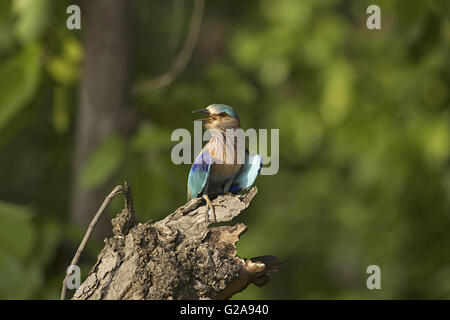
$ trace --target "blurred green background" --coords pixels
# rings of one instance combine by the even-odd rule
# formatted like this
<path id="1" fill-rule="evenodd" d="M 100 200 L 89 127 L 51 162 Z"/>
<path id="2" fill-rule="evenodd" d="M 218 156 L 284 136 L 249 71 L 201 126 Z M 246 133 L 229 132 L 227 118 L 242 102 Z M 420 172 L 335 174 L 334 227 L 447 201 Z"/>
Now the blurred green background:
<path id="1" fill-rule="evenodd" d="M 93 73 L 83 68 L 90 55 L 89 46 L 104 38 L 116 39 L 119 20 L 108 20 L 109 10 L 95 10 L 96 0 L 88 8 L 80 1 L 32 0 L 0 0 L 0 299 L 58 299 L 64 273 L 86 229 L 86 225 L 107 194 L 124 179 L 131 184 L 138 220 L 160 219 L 185 202 L 189 165 L 172 164 L 170 133 L 177 128 L 193 129 L 191 110 L 214 103 L 226 103 L 238 110 L 244 128 L 280 128 L 280 169 L 277 175 L 258 177 L 259 193 L 241 219 L 250 227 L 238 244 L 238 255 L 245 257 L 273 254 L 285 262 L 266 287 L 251 286 L 234 298 L 291 299 L 411 299 L 450 298 L 450 1 L 428 0 L 349 0 L 207 1 L 199 36 L 187 67 L 170 85 L 133 94 L 135 86 L 170 69 L 187 36 L 194 5 L 190 0 L 153 1 L 143 0 L 131 1 L 125 38 L 129 40 L 123 103 L 108 113 L 108 105 L 101 106 L 96 122 L 90 124 L 80 114 L 82 92 Z M 122 209 L 122 199 L 114 200 L 95 237 L 91 239 L 80 263 L 84 277 L 93 265 L 112 216 Z M 81 5 L 81 30 L 66 29 L 66 7 L 73 3 Z M 366 289 L 366 268 L 373 263 L 381 267 L 381 290 Z M 381 6 L 381 30 L 366 29 L 367 8 L 371 3 Z M 91 126 L 92 148 L 79 157 L 75 156 L 84 143 L 78 134 L 83 126 Z M 114 127 L 99 134 L 103 111 L 114 125 L 129 117 L 127 129 Z M 123 45 L 99 51 L 103 53 L 95 67 L 122 51 Z M 80 193 L 93 204 L 80 210 L 80 197 Z M 105 24 L 98 30 L 90 29 L 93 18 Z M 108 82 L 92 80 L 96 84 L 108 91 Z M 108 1 L 111 7 L 124 0 Z M 85 42 L 85 35 L 91 32 L 93 38 Z M 103 78 L 118 78 L 108 73 Z"/>

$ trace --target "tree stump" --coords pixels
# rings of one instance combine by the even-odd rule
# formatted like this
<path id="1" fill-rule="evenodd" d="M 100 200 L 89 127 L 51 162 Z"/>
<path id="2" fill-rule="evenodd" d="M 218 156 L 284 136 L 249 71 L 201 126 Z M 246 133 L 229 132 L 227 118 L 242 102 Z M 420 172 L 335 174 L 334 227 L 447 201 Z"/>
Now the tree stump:
<path id="1" fill-rule="evenodd" d="M 248 259 L 237 257 L 236 243 L 248 227 L 241 223 L 231 226 L 209 227 L 213 222 L 205 221 L 207 207 L 202 198 L 193 199 L 162 220 L 155 222 L 137 223 L 130 194 L 126 199 L 124 209 L 112 220 L 114 236 L 105 239 L 105 246 L 99 254 L 97 261 L 87 278 L 76 291 L 71 299 L 227 299 L 246 288 L 251 283 L 261 286 L 268 282 L 270 272 L 276 271 L 281 262 L 273 256 L 265 256 Z M 258 191 L 254 186 L 246 195 L 221 195 L 213 200 L 217 222 L 229 222 L 247 208 Z"/>

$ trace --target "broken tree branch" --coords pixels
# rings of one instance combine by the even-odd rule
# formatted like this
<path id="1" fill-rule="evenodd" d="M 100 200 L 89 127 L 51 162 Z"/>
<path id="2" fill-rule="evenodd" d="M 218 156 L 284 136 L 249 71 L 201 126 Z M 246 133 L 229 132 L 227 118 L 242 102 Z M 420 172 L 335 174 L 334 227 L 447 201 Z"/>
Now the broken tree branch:
<path id="1" fill-rule="evenodd" d="M 126 207 L 112 220 L 114 237 L 105 239 L 105 246 L 99 254 L 97 261 L 87 278 L 76 291 L 72 299 L 226 299 L 243 290 L 251 283 L 260 286 L 269 282 L 269 274 L 277 269 L 281 262 L 273 256 L 266 256 L 247 259 L 237 256 L 236 243 L 247 228 L 242 222 L 232 226 L 209 227 L 211 223 L 204 219 L 207 208 L 202 198 L 197 198 L 191 200 L 171 214 L 158 222 L 137 223 L 131 206 Z M 220 195 L 212 201 L 215 208 L 217 222 L 229 222 L 249 206 L 257 192 L 256 186 L 244 195 Z M 132 196 L 128 194 L 129 202 Z"/>

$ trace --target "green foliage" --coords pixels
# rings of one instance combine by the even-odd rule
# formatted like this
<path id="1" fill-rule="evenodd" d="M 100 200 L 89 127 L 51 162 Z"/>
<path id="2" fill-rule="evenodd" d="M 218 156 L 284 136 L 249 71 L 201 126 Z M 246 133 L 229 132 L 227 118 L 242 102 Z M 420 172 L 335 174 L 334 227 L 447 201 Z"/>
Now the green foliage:
<path id="1" fill-rule="evenodd" d="M 49 23 L 50 8 L 51 0 L 14 0 L 12 3 L 12 14 L 18 18 L 14 29 L 15 35 L 20 42 L 27 43 L 36 40 L 42 33 L 48 25 Z"/>
<path id="2" fill-rule="evenodd" d="M 1 201 L 0 204 L 0 273 L 2 277 L 0 284 L 0 299 L 27 299 L 32 298 L 45 283 L 45 272 L 44 268 L 50 259 L 53 259 L 57 244 L 60 238 L 60 231 L 59 226 L 51 222 L 43 225 L 40 231 L 33 220 L 34 214 L 30 208 Z"/>
<path id="3" fill-rule="evenodd" d="M 22 52 L 11 58 L 0 66 L 0 78 L 4 80 L 0 84 L 0 131 L 30 102 L 37 89 L 40 71 L 39 64 L 40 55 L 38 46 L 31 45 Z"/>
<path id="4" fill-rule="evenodd" d="M 4 202 L 0 202 L 0 237 L 3 251 L 5 250 L 22 259 L 29 255 L 36 237 L 34 227 L 31 221 L 32 214 L 29 208 L 24 207 Z M 17 238 L 18 233 L 22 235 L 20 238 Z"/>
<path id="5" fill-rule="evenodd" d="M 62 45 L 61 54 L 52 58 L 49 62 L 47 66 L 49 72 L 54 79 L 58 82 L 65 85 L 70 85 L 75 83 L 79 76 L 80 71 L 79 68 L 79 64 L 83 57 L 83 50 L 80 41 L 76 38 L 70 35 L 62 38 Z"/>
<path id="6" fill-rule="evenodd" d="M 98 149 L 90 158 L 82 172 L 80 183 L 86 188 L 98 186 L 114 173 L 122 163 L 124 156 L 124 142 L 119 136 L 108 136 L 103 142 Z"/>

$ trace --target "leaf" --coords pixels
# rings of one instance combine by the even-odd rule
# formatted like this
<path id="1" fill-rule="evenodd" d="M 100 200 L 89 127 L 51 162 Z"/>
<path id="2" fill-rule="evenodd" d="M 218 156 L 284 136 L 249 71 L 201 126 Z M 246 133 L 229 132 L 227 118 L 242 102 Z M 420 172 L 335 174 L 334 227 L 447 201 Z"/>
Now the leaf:
<path id="1" fill-rule="evenodd" d="M 33 213 L 30 208 L 22 205 L 13 204 L 8 202 L 0 201 L 0 248 L 16 256 L 21 259 L 25 259 L 32 251 L 36 236 L 35 228 L 32 223 L 32 217 Z"/>
<path id="2" fill-rule="evenodd" d="M 80 181 L 82 186 L 88 188 L 98 186 L 111 176 L 118 168 L 121 164 L 124 157 L 124 144 L 123 139 L 116 135 L 112 135 L 105 140 L 90 158 L 82 172 Z"/>
<path id="3" fill-rule="evenodd" d="M 33 45 L 28 47 L 20 54 L 6 61 L 0 68 L 0 93 L 0 131 L 28 104 L 33 97 L 38 87 L 40 72 L 39 63 L 40 51 L 37 46 Z"/>
<path id="4" fill-rule="evenodd" d="M 84 57 L 84 51 L 83 46 L 80 40 L 74 36 L 70 34 L 66 36 L 65 37 L 63 41 L 63 56 L 69 61 L 75 64 L 81 62 Z"/>
<path id="5" fill-rule="evenodd" d="M 53 122 L 55 129 L 58 133 L 65 133 L 68 129 L 70 120 L 69 103 L 68 91 L 66 87 L 62 86 L 59 86 L 54 89 L 53 116 Z"/>
<path id="6" fill-rule="evenodd" d="M 62 52 L 58 55 L 51 58 L 47 65 L 47 70 L 56 81 L 62 84 L 67 85 L 72 85 L 77 82 L 80 75 L 80 63 L 83 58 L 84 54 L 82 45 L 78 39 L 74 37 L 69 35 L 64 37 L 62 41 Z"/>
<path id="7" fill-rule="evenodd" d="M 159 127 L 153 125 L 149 123 L 143 123 L 138 132 L 135 136 L 132 141 L 132 146 L 135 151 L 142 152 L 152 150 L 156 150 L 167 149 L 168 147 L 167 141 L 171 133 Z"/>
<path id="8" fill-rule="evenodd" d="M 18 39 L 25 44 L 33 41 L 39 38 L 42 33 L 49 23 L 50 19 L 49 18 L 51 1 L 47 0 L 15 0 L 13 3 L 13 11 L 19 17 L 15 26 L 15 32 Z"/>
<path id="9" fill-rule="evenodd" d="M 62 84 L 66 84 L 68 85 L 72 84 L 76 80 L 78 76 L 77 72 L 77 68 L 71 64 L 67 64 L 63 58 L 59 57 L 56 57 L 51 59 L 47 66 L 49 72 L 56 81 Z"/>
<path id="10" fill-rule="evenodd" d="M 321 113 L 325 121 L 330 124 L 336 124 L 343 120 L 349 112 L 351 105 L 351 101 L 353 97 L 353 70 L 350 65 L 345 62 L 337 62 L 330 65 L 327 69 L 322 97 Z"/>

